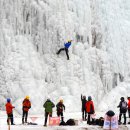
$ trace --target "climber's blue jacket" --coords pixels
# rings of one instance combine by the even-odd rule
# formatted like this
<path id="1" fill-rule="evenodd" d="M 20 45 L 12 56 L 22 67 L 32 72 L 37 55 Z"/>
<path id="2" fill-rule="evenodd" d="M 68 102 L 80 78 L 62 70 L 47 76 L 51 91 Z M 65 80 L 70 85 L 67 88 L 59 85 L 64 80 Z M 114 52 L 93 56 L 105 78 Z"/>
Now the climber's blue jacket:
<path id="1" fill-rule="evenodd" d="M 68 43 L 64 43 L 64 47 L 68 49 L 71 45 L 71 42 L 66 42 Z"/>

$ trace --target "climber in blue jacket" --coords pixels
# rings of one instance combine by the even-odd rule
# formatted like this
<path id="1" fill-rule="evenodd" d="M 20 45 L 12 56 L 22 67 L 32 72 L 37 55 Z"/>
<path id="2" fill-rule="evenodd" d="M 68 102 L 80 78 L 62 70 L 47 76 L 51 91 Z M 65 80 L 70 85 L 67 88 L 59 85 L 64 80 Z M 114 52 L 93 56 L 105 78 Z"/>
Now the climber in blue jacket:
<path id="1" fill-rule="evenodd" d="M 68 49 L 71 45 L 72 40 L 68 40 L 68 42 L 66 43 L 64 43 L 64 48 L 59 49 L 59 50 L 56 54 L 58 55 L 60 52 L 65 50 L 67 58 L 67 60 L 69 60 Z"/>

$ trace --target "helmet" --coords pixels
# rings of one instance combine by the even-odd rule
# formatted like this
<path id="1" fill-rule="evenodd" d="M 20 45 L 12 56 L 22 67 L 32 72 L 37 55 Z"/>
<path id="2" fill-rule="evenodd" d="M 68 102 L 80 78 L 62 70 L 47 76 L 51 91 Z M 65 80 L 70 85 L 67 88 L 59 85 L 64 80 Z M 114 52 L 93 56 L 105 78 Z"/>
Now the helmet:
<path id="1" fill-rule="evenodd" d="M 9 98 L 7 98 L 7 102 L 10 102 L 12 100 Z"/>
<path id="2" fill-rule="evenodd" d="M 60 99 L 60 102 L 63 103 L 63 99 Z"/>
<path id="3" fill-rule="evenodd" d="M 72 42 L 72 40 L 68 40 L 68 42 Z"/>
<path id="4" fill-rule="evenodd" d="M 92 97 L 90 96 L 88 96 L 88 101 L 91 101 L 92 99 Z"/>
<path id="5" fill-rule="evenodd" d="M 31 97 L 27 96 L 24 98 L 29 100 L 29 98 Z"/>

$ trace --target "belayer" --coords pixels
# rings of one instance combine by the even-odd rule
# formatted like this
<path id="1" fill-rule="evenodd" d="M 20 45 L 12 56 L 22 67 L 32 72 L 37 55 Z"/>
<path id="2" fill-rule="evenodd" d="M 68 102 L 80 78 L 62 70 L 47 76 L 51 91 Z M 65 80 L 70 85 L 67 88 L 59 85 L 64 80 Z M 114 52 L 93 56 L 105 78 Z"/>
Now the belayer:
<path id="1" fill-rule="evenodd" d="M 92 97 L 90 96 L 88 96 L 88 101 L 86 103 L 86 110 L 88 114 L 87 124 L 91 125 L 92 124 L 94 123 L 94 119 L 92 117 L 92 121 L 90 121 L 91 115 L 95 113 L 94 104 L 92 100 Z"/>
<path id="2" fill-rule="evenodd" d="M 71 45 L 72 41 L 73 40 L 68 40 L 68 42 L 66 43 L 64 43 L 64 48 L 59 49 L 59 50 L 56 54 L 58 55 L 61 51 L 65 51 L 66 52 L 67 60 L 69 60 L 68 50 Z"/>
<path id="3" fill-rule="evenodd" d="M 23 112 L 22 117 L 22 124 L 24 124 L 24 122 L 27 123 L 28 113 L 28 112 L 31 107 L 31 103 L 29 99 L 29 96 L 26 96 L 24 100 L 23 99 L 22 108 Z M 24 121 L 24 119 L 25 119 L 25 120 Z"/>
<path id="4" fill-rule="evenodd" d="M 45 109 L 45 119 L 44 126 L 47 126 L 47 122 L 48 116 L 49 114 L 49 117 L 52 117 L 52 110 L 55 106 L 53 102 L 48 98 L 47 100 L 43 105 L 43 106 Z"/>
<path id="5" fill-rule="evenodd" d="M 63 117 L 64 119 L 63 114 L 63 109 L 65 112 L 65 105 L 63 104 L 63 100 L 61 99 L 57 104 L 56 106 L 57 110 L 57 115 L 58 117 L 61 116 L 61 120 L 63 123 Z"/>
<path id="6" fill-rule="evenodd" d="M 124 119 L 124 123 L 122 124 L 126 125 L 126 117 L 127 107 L 127 103 L 124 98 L 125 97 L 121 97 L 120 100 L 121 100 L 118 106 L 116 107 L 120 108 L 119 119 L 119 124 L 121 124 L 121 119 L 123 113 Z"/>
<path id="7" fill-rule="evenodd" d="M 9 125 L 11 121 L 11 125 L 15 125 L 14 122 L 13 113 L 13 109 L 16 107 L 12 106 L 11 101 L 11 99 L 9 98 L 7 98 L 7 102 L 5 106 L 6 107 L 7 119 L 7 124 Z"/>

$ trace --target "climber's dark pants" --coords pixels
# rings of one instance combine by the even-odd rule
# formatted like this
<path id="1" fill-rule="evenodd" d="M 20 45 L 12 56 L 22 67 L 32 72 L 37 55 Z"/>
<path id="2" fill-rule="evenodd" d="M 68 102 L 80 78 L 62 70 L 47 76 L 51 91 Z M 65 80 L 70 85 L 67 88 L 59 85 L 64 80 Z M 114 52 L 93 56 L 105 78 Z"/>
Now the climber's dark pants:
<path id="1" fill-rule="evenodd" d="M 59 54 L 60 52 L 65 50 L 67 58 L 67 60 L 69 60 L 68 49 L 66 48 L 62 48 L 56 53 Z"/>

